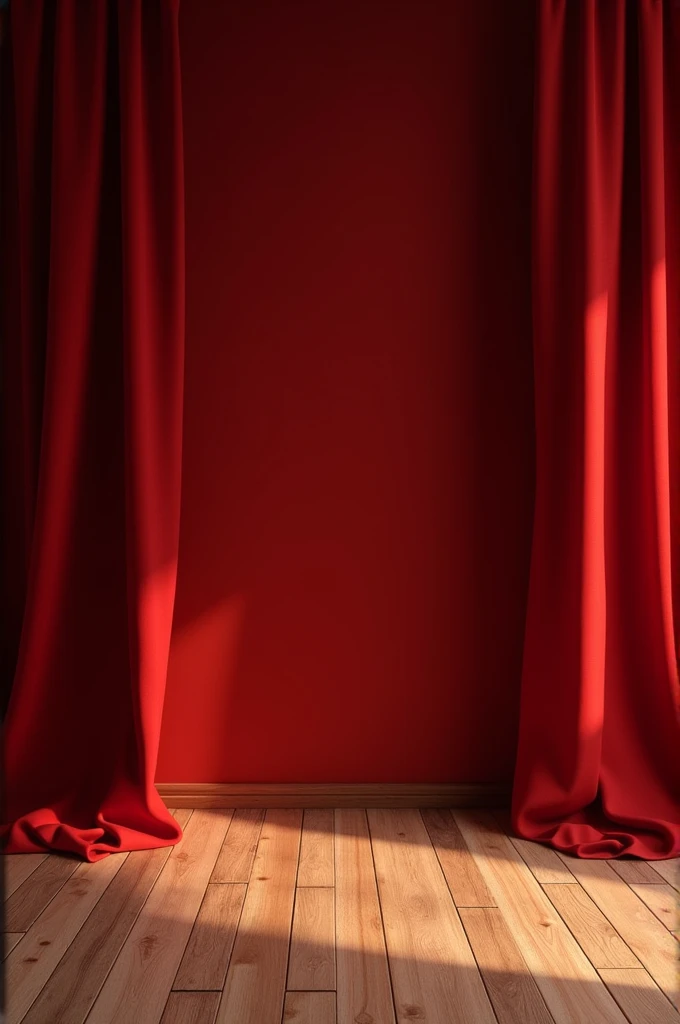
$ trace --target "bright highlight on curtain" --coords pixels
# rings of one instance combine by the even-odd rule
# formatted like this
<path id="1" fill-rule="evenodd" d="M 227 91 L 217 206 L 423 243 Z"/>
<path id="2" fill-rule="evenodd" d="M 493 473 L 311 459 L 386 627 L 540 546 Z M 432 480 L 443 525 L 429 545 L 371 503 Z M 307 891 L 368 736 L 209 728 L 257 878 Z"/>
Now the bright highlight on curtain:
<path id="1" fill-rule="evenodd" d="M 675 1 L 542 0 L 539 4 L 535 142 L 534 301 L 537 455 L 537 488 L 518 753 L 512 819 L 518 833 L 583 857 L 637 856 L 654 859 L 680 854 L 680 737 L 677 658 L 674 640 L 672 572 L 678 570 L 680 447 L 680 5 Z"/>
<path id="2" fill-rule="evenodd" d="M 6 496 L 14 518 L 11 534 L 19 539 L 6 570 L 17 606 L 10 617 L 19 661 L 5 724 L 5 799 L 3 836 L 8 852 L 69 851 L 93 861 L 111 852 L 175 844 L 182 834 L 155 791 L 154 780 L 174 602 L 179 519 L 184 325 L 184 203 L 177 1 L 164 0 L 36 0 L 11 5 L 7 61 L 3 83 L 3 187 L 14 192 L 3 222 L 3 249 L 14 255 L 3 276 L 3 379 L 17 383 L 7 389 L 4 435 L 14 439 L 8 456 L 15 491 Z"/>

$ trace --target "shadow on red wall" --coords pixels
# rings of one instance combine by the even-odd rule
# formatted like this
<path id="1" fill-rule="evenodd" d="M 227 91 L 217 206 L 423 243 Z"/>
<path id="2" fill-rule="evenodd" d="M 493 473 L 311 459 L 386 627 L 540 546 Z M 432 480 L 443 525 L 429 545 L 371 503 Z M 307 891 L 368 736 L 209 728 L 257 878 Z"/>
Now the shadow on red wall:
<path id="1" fill-rule="evenodd" d="M 211 3 L 196 0 L 182 12 L 187 193 L 188 299 L 184 476 L 178 593 L 158 781 L 493 781 L 509 778 L 514 760 L 533 495 L 533 413 L 529 261 L 534 3 L 482 5 L 447 1 L 423 3 Z"/>

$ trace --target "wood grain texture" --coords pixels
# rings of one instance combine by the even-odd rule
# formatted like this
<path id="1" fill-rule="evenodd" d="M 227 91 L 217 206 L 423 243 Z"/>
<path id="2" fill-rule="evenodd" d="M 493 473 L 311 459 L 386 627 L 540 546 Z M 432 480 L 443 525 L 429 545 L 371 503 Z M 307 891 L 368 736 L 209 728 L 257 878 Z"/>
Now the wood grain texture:
<path id="1" fill-rule="evenodd" d="M 211 878 L 211 882 L 228 883 L 248 883 L 264 818 L 264 811 L 259 809 L 238 809 L 234 812 L 223 847 L 219 855 Z"/>
<path id="2" fill-rule="evenodd" d="M 576 879 L 568 868 L 567 864 L 560 859 L 556 852 L 543 844 L 516 838 L 511 836 L 511 841 L 539 883 L 555 884 L 576 883 Z"/>
<path id="3" fill-rule="evenodd" d="M 8 899 L 38 867 L 46 858 L 48 854 L 14 854 L 2 856 L 2 869 L 4 873 L 4 900 Z"/>
<path id="4" fill-rule="evenodd" d="M 134 856 L 128 856 L 90 914 L 26 1016 L 24 1024 L 83 1024 L 102 986 L 161 870 L 171 853 L 172 846 L 154 850 L 136 851 Z M 178 811 L 176 817 L 183 828 L 191 816 L 191 811 Z"/>
<path id="5" fill-rule="evenodd" d="M 290 936 L 302 821 L 302 813 L 293 809 L 273 809 L 267 811 L 260 838 L 217 1018 L 219 1024 L 280 1024 L 283 1008 Z"/>
<path id="6" fill-rule="evenodd" d="M 4 933 L 3 938 L 3 961 L 8 955 L 14 949 L 24 936 L 24 933 Z"/>
<path id="7" fill-rule="evenodd" d="M 417 807 L 484 807 L 501 805 L 509 800 L 508 787 L 488 784 L 388 783 L 302 783 L 209 784 L 165 783 L 156 786 L 167 806 L 197 808 L 215 807 L 222 808 L 268 808 Z"/>
<path id="8" fill-rule="evenodd" d="M 220 996 L 218 992 L 172 992 L 169 997 L 160 1024 L 214 1024 L 218 1008 Z M 141 1018 L 138 1024 L 146 1024 Z"/>
<path id="9" fill-rule="evenodd" d="M 286 992 L 283 1018 L 284 1024 L 336 1024 L 336 997 L 335 992 Z"/>
<path id="10" fill-rule="evenodd" d="M 333 837 L 334 813 L 332 808 L 305 809 L 304 814 L 297 887 L 310 886 L 317 887 L 334 885 L 334 841 Z"/>
<path id="11" fill-rule="evenodd" d="M 672 930 L 678 923 L 678 915 L 679 901 L 677 892 L 668 883 L 658 884 L 630 884 L 630 887 L 667 929 Z"/>
<path id="12" fill-rule="evenodd" d="M 446 1024 L 453 1020 L 469 1020 L 481 1024 L 494 1024 L 495 1017 L 471 949 L 418 810 L 373 809 L 368 811 L 368 817 L 396 1011 L 398 1021 L 422 1019 L 435 1024 Z"/>
<path id="13" fill-rule="evenodd" d="M 90 1020 L 103 1024 L 138 1024 L 160 1019 L 201 903 L 231 816 L 229 812 L 200 810 L 193 813 L 185 829 L 183 841 L 173 848 L 154 886 L 124 944 L 92 1008 Z"/>
<path id="14" fill-rule="evenodd" d="M 209 884 L 173 985 L 174 990 L 222 991 L 246 893 L 246 885 L 242 883 Z"/>
<path id="15" fill-rule="evenodd" d="M 626 860 L 619 858 L 613 858 L 608 862 L 614 870 L 623 880 L 629 884 L 656 884 L 661 883 L 665 880 L 650 863 L 638 859 L 632 860 Z"/>
<path id="16" fill-rule="evenodd" d="M 337 809 L 335 813 L 336 921 L 337 1024 L 395 1024 L 395 1019 L 389 971 L 366 814 L 362 809 Z"/>
<path id="17" fill-rule="evenodd" d="M 672 858 L 670 859 L 647 862 L 663 880 L 674 887 L 675 889 L 680 891 L 680 858 Z"/>
<path id="18" fill-rule="evenodd" d="M 584 953 L 555 910 L 538 882 L 512 843 L 488 813 L 459 811 L 454 816 L 464 837 L 493 894 L 520 951 L 536 981 L 549 1010 L 557 1024 L 571 1024 L 581 1020 L 590 1024 L 625 1024 L 624 1017 Z"/>
<path id="19" fill-rule="evenodd" d="M 672 999 L 677 986 L 676 947 L 671 935 L 642 901 L 612 868 L 609 862 L 602 860 L 577 860 L 571 865 L 571 869 L 583 887 L 662 990 Z"/>
<path id="20" fill-rule="evenodd" d="M 76 869 L 28 930 L 21 943 L 10 953 L 5 962 L 5 980 L 7 995 L 7 1012 L 10 1022 L 21 1021 L 42 990 L 72 941 L 110 883 L 125 862 L 127 854 L 113 854 L 94 863 L 77 862 Z"/>
<path id="21" fill-rule="evenodd" d="M 448 809 L 425 809 L 420 813 L 439 861 L 453 899 L 457 907 L 495 907 L 496 903 L 482 875 L 474 861 L 452 816 Z"/>
<path id="22" fill-rule="evenodd" d="M 75 858 L 55 855 L 51 855 L 38 865 L 6 901 L 4 927 L 7 931 L 26 932 L 82 862 Z"/>
<path id="23" fill-rule="evenodd" d="M 287 990 L 323 991 L 335 989 L 336 980 L 335 967 L 335 894 L 333 888 L 297 888 L 294 911 L 287 985 Z"/>
<path id="24" fill-rule="evenodd" d="M 631 1024 L 680 1024 L 680 1015 L 671 1004 L 644 969 L 615 970 L 608 969 L 599 971 L 602 978 Z"/>
<path id="25" fill-rule="evenodd" d="M 544 884 L 543 889 L 595 968 L 640 968 L 641 964 L 599 909 L 579 884 L 567 887 L 560 884 Z"/>
<path id="26" fill-rule="evenodd" d="M 461 908 L 459 913 L 488 992 L 499 1024 L 553 1024 L 553 1019 L 500 911 L 496 908 Z"/>

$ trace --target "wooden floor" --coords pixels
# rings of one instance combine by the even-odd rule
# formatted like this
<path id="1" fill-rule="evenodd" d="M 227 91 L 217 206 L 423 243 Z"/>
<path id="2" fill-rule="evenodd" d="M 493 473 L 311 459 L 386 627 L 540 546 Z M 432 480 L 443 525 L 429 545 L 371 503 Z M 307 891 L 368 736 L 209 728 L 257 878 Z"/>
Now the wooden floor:
<path id="1" fill-rule="evenodd" d="M 25 855 L 5 857 L 7 1024 L 294 1024 L 451 1024 L 551 1024 L 680 1024 L 676 1008 L 678 862 L 583 861 L 562 857 L 544 847 L 508 838 L 503 815 L 485 811 L 346 809 L 334 810 L 174 810 L 186 834 L 176 848 L 113 856 L 92 865 L 59 856 Z"/>

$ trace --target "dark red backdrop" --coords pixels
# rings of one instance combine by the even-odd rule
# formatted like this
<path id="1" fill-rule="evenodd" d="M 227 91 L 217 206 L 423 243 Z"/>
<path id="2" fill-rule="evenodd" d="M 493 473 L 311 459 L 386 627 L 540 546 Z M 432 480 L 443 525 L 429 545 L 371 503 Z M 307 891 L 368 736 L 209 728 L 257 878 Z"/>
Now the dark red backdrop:
<path id="1" fill-rule="evenodd" d="M 286 4 L 193 0 L 180 11 L 184 100 L 187 222 L 187 321 L 184 473 L 177 603 L 157 781 L 511 780 L 515 751 L 533 498 L 533 433 L 530 280 L 530 215 L 534 0 L 488 5 L 434 0 L 371 5 L 359 0 Z"/>

